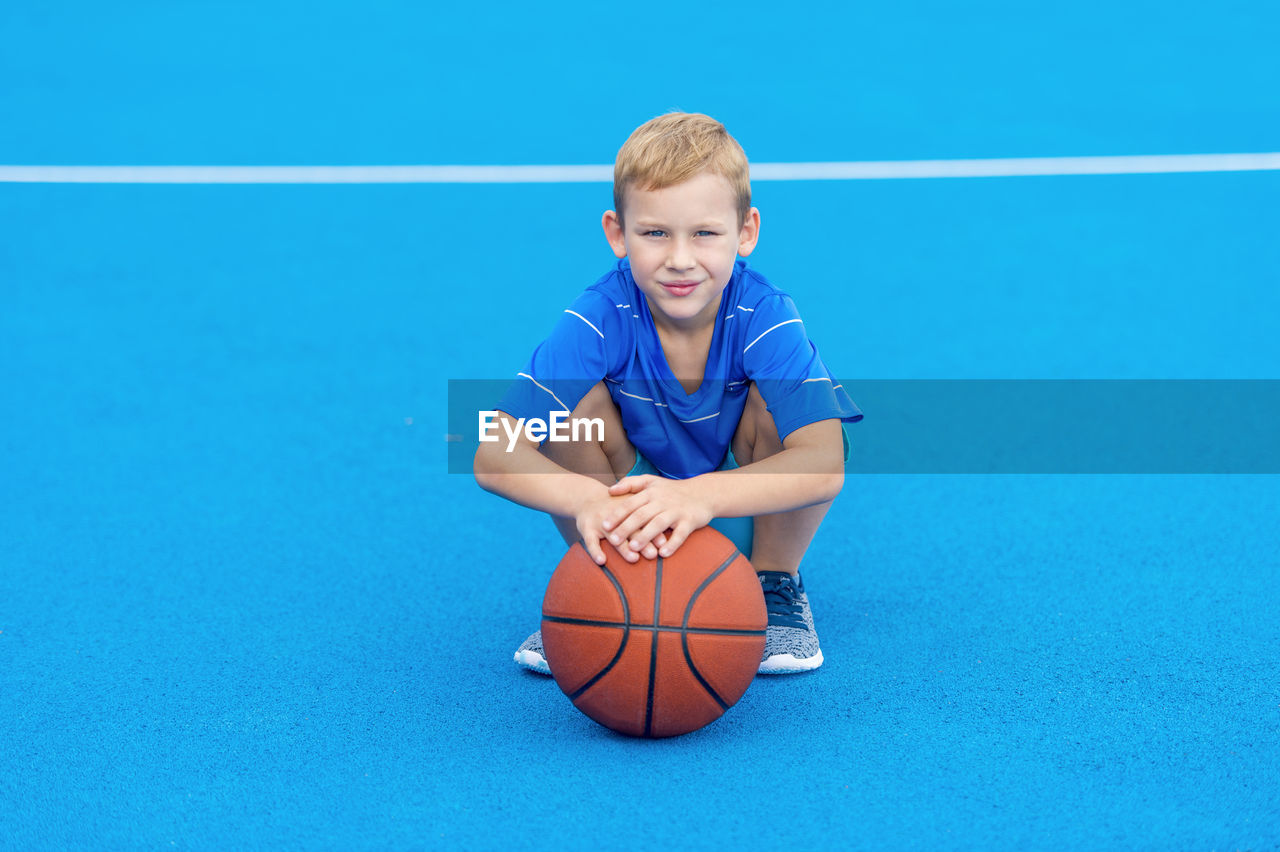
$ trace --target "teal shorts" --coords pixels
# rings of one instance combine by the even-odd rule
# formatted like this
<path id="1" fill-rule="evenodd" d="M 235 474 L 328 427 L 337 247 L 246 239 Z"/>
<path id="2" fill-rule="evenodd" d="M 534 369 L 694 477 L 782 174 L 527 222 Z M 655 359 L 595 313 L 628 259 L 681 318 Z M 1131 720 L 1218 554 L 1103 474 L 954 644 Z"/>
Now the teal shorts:
<path id="1" fill-rule="evenodd" d="M 735 518 L 714 518 L 708 525 L 730 539 L 741 553 L 751 559 L 754 528 L 753 517 L 737 517 Z M 636 462 L 626 476 L 651 475 L 662 476 L 656 467 L 636 449 Z M 718 470 L 723 471 L 737 469 L 739 466 L 730 447 Z M 850 444 L 847 432 L 842 423 L 842 435 L 844 450 L 844 460 L 847 465 L 850 455 Z"/>

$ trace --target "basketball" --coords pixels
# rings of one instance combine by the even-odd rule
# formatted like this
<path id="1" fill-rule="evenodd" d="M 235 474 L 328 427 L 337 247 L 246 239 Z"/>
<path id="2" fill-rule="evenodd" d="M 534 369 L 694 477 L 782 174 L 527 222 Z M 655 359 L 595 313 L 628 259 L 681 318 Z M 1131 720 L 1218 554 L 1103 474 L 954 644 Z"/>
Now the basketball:
<path id="1" fill-rule="evenodd" d="M 673 556 L 629 563 L 605 540 L 606 565 L 597 565 L 579 542 L 571 547 L 554 572 L 544 596 L 541 627 L 546 659 L 557 685 L 587 717 L 618 732 L 639 737 L 668 737 L 688 733 L 716 720 L 743 695 L 755 675 L 764 650 L 767 615 L 759 582 L 752 566 L 729 539 L 707 526 L 690 535 Z"/>

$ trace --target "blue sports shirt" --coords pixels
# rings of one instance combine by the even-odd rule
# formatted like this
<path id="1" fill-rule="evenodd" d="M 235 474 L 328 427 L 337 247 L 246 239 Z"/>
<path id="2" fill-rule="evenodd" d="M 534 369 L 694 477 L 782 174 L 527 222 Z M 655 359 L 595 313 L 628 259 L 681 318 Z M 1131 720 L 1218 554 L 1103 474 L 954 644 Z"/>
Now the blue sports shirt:
<path id="1" fill-rule="evenodd" d="M 722 295 L 702 384 L 689 395 L 669 369 L 644 295 L 637 286 L 625 258 L 580 295 L 533 354 L 496 407 L 515 417 L 548 419 L 553 411 L 572 411 L 593 386 L 603 380 L 619 410 L 628 439 L 664 476 L 681 480 L 718 469 L 725 457 L 746 404 L 750 383 L 756 383 L 782 439 L 800 427 L 828 418 L 855 423 L 863 416 L 835 377 L 828 371 L 808 337 L 792 299 L 739 259 Z"/>

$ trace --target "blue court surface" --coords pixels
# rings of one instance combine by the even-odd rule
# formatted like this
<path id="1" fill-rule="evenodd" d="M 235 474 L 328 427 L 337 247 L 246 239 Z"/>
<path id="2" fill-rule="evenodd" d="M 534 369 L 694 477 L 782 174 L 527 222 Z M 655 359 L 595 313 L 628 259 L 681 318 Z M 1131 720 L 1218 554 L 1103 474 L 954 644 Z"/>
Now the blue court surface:
<path id="1" fill-rule="evenodd" d="M 827 664 L 810 675 L 759 679 L 714 725 L 670 741 L 628 740 L 582 717 L 551 681 L 518 671 L 510 655 L 537 623 L 542 591 L 563 548 L 548 520 L 490 495 L 447 467 L 447 382 L 511 377 L 565 306 L 613 261 L 598 227 L 609 184 L 112 185 L 2 182 L 0 199 L 0 849 L 225 848 L 916 848 L 1280 849 L 1280 479 L 1273 472 L 852 473 L 803 565 Z M 486 6 L 475 13 L 414 3 L 10 3 L 0 10 L 0 165 L 495 165 L 608 163 L 634 125 L 672 108 L 715 114 L 759 163 L 1275 152 L 1280 149 L 1280 15 L 1264 3 L 980 3 Z M 757 181 L 763 239 L 750 262 L 796 298 L 810 335 L 868 415 L 849 434 L 894 417 L 857 386 L 884 380 L 1280 380 L 1280 171 L 1257 171 L 907 180 Z M 1214 414 L 1198 395 L 1161 425 L 1172 433 Z M 935 430 L 976 430 L 982 410 L 937 411 Z M 1108 411 L 1066 405 L 1052 420 L 1099 428 Z"/>

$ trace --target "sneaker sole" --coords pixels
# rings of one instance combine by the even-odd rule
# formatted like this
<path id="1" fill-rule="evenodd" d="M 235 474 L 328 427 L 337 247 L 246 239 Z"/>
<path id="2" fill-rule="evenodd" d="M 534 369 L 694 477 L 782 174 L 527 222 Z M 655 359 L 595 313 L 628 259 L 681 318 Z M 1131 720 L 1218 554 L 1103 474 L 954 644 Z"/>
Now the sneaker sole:
<path id="1" fill-rule="evenodd" d="M 799 673 L 813 670 L 821 666 L 824 660 L 820 650 L 815 656 L 807 658 L 798 658 L 790 654 L 774 655 L 763 661 L 758 668 L 758 674 L 782 674 Z M 551 671 L 544 657 L 532 651 L 522 650 L 516 652 L 513 657 L 515 663 L 526 670 L 542 675 L 551 676 Z"/>
<path id="2" fill-rule="evenodd" d="M 758 669 L 758 674 L 784 674 L 799 673 L 813 670 L 822 665 L 824 659 L 820 649 L 814 656 L 805 658 L 798 658 L 791 654 L 780 654 L 771 656 L 762 661 Z"/>
<path id="3" fill-rule="evenodd" d="M 538 674 L 550 676 L 551 672 L 545 659 L 542 655 L 530 650 L 518 650 L 513 657 L 515 663 L 521 667 L 527 670 Z"/>

